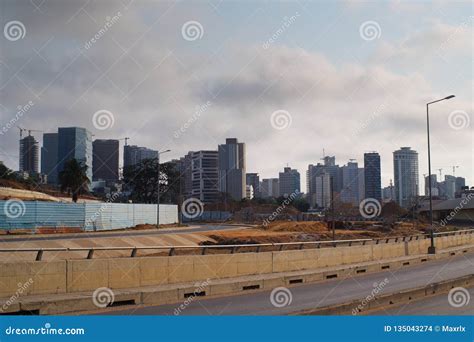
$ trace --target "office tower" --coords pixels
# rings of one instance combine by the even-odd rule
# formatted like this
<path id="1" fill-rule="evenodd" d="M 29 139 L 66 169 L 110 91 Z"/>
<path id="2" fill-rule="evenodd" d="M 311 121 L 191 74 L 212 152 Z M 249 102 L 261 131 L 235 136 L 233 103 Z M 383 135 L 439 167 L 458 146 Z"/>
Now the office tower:
<path id="1" fill-rule="evenodd" d="M 252 185 L 253 189 L 253 196 L 254 198 L 258 198 L 261 197 L 260 190 L 260 181 L 258 173 L 247 173 L 246 176 L 246 184 L 248 185 Z"/>
<path id="2" fill-rule="evenodd" d="M 432 196 L 439 196 L 439 187 L 436 174 L 432 174 L 431 177 L 431 192 Z M 427 175 L 424 180 L 425 184 L 425 195 L 428 196 L 429 196 L 429 183 L 430 179 Z"/>
<path id="3" fill-rule="evenodd" d="M 253 186 L 248 184 L 246 186 L 246 199 L 251 200 L 253 197 L 254 199 L 254 193 Z"/>
<path id="4" fill-rule="evenodd" d="M 191 152 L 192 164 L 192 176 L 191 183 L 192 181 L 191 197 L 196 198 L 205 203 L 212 203 L 220 200 L 219 185 L 219 176 L 218 161 L 219 155 L 217 151 L 204 151 Z"/>
<path id="5" fill-rule="evenodd" d="M 291 169 L 290 167 L 285 167 L 283 172 L 279 172 L 279 192 L 280 196 L 286 197 L 291 195 L 295 193 L 299 194 L 301 190 L 300 187 L 300 176 L 299 172 L 295 169 Z"/>
<path id="6" fill-rule="evenodd" d="M 76 127 L 63 127 L 58 129 L 58 160 L 57 167 L 58 175 L 64 168 L 65 163 L 71 159 L 75 159 L 83 165 L 87 166 L 87 177 L 92 181 L 92 134 L 84 128 Z"/>
<path id="7" fill-rule="evenodd" d="M 316 190 L 317 186 L 317 178 L 322 175 L 325 171 L 324 165 L 318 163 L 317 165 L 309 164 L 306 173 L 306 184 L 307 182 L 306 191 L 306 196 L 311 208 L 316 208 L 317 206 Z"/>
<path id="8" fill-rule="evenodd" d="M 158 151 L 150 149 L 145 147 L 141 147 L 134 145 L 124 145 L 124 168 L 130 166 L 138 164 L 147 159 L 158 159 Z"/>
<path id="9" fill-rule="evenodd" d="M 358 201 L 359 203 L 366 198 L 365 193 L 365 169 L 363 168 L 358 168 L 358 186 L 359 184 L 358 193 Z"/>
<path id="10" fill-rule="evenodd" d="M 461 194 L 463 189 L 465 186 L 465 178 L 461 177 L 456 177 L 455 187 L 456 189 L 456 197 L 460 197 Z"/>
<path id="11" fill-rule="evenodd" d="M 449 175 L 445 175 L 444 186 L 445 191 L 445 195 L 447 199 L 453 199 L 455 198 L 456 188 L 456 177 Z"/>
<path id="12" fill-rule="evenodd" d="M 397 203 L 402 207 L 407 208 L 414 204 L 419 192 L 418 175 L 418 153 L 409 147 L 401 147 L 401 149 L 393 152 L 394 168 L 395 196 Z"/>
<path id="13" fill-rule="evenodd" d="M 39 151 L 38 143 L 34 137 L 29 135 L 20 140 L 20 147 L 19 172 L 26 172 L 30 175 L 38 173 Z"/>
<path id="14" fill-rule="evenodd" d="M 246 196 L 246 161 L 245 143 L 239 143 L 236 138 L 227 138 L 225 144 L 218 145 L 219 165 L 219 187 L 221 192 L 228 195 L 234 200 L 239 201 Z"/>
<path id="15" fill-rule="evenodd" d="M 353 161 L 349 161 L 346 165 L 342 167 L 343 181 L 343 185 L 340 197 L 342 202 L 351 204 L 355 206 L 359 204 L 360 193 L 359 182 L 360 178 L 359 173 L 358 163 Z"/>
<path id="16" fill-rule="evenodd" d="M 47 184 L 57 184 L 58 182 L 57 164 L 58 160 L 58 133 L 43 133 L 43 145 L 41 149 L 41 173 L 47 176 Z"/>
<path id="17" fill-rule="evenodd" d="M 381 170 L 380 155 L 376 152 L 370 152 L 364 154 L 364 192 L 365 190 L 364 198 L 373 198 L 381 202 L 382 197 L 381 190 Z"/>
<path id="18" fill-rule="evenodd" d="M 311 207 L 314 208 L 316 204 L 316 178 L 321 175 L 325 173 L 329 174 L 332 179 L 332 183 L 333 189 L 335 193 L 339 193 L 342 188 L 342 169 L 335 162 L 335 156 L 326 156 L 322 159 L 324 160 L 324 164 L 318 163 L 317 165 L 309 164 L 306 173 L 307 179 L 306 194 Z"/>
<path id="19" fill-rule="evenodd" d="M 262 179 L 261 190 L 262 198 L 277 198 L 280 196 L 279 193 L 279 179 L 277 178 L 270 178 L 268 179 Z"/>
<path id="20" fill-rule="evenodd" d="M 182 200 L 184 200 L 191 197 L 192 191 L 192 156 L 193 152 L 189 152 L 183 157 L 178 160 L 172 160 L 171 163 L 175 164 L 175 169 L 178 174 L 180 178 L 179 181 L 179 190 Z"/>
<path id="21" fill-rule="evenodd" d="M 93 181 L 102 180 L 108 182 L 117 182 L 119 178 L 119 141 L 110 139 L 97 139 L 93 141 Z"/>
<path id="22" fill-rule="evenodd" d="M 394 188 L 392 182 L 390 182 L 390 185 L 382 189 L 382 198 L 383 202 L 388 203 L 386 202 L 391 202 L 395 200 L 394 192 Z"/>
<path id="23" fill-rule="evenodd" d="M 314 207 L 321 208 L 329 208 L 331 205 L 331 195 L 332 197 L 331 188 L 331 177 L 328 173 L 324 173 L 316 177 L 315 198 L 315 203 Z"/>

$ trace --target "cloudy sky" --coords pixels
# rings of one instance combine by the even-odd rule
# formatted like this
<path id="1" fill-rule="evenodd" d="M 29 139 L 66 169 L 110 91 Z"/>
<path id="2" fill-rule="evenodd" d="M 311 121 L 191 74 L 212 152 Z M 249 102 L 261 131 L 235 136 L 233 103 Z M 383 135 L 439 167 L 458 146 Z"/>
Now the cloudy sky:
<path id="1" fill-rule="evenodd" d="M 88 128 L 98 138 L 131 138 L 129 143 L 157 149 L 172 149 L 163 159 L 178 158 L 190 150 L 214 149 L 228 137 L 236 137 L 247 144 L 247 172 L 260 172 L 261 177 L 275 177 L 287 163 L 300 171 L 304 190 L 306 165 L 319 162 L 323 155 L 335 155 L 339 166 L 354 158 L 363 165 L 363 152 L 377 150 L 382 156 L 382 179 L 385 187 L 393 177 L 392 152 L 402 146 L 410 146 L 420 153 L 420 177 L 427 173 L 425 103 L 452 94 L 457 98 L 430 106 L 433 168 L 452 174 L 452 165 L 459 165 L 456 174 L 466 177 L 468 184 L 474 185 L 473 146 L 473 12 L 471 2 L 403 1 L 369 2 L 351 1 L 280 2 L 270 1 L 142 1 L 2 0 L 0 7 L 3 34 L 0 38 L 0 159 L 11 168 L 18 168 L 18 130 L 15 126 L 55 133 L 58 126 L 80 126 Z M 34 133 L 42 143 L 41 133 Z"/>

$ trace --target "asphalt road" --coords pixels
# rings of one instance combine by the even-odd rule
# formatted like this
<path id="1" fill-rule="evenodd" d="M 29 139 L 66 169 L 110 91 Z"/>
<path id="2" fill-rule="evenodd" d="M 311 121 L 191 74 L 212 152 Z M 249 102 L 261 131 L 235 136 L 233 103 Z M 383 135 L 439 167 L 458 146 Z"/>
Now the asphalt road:
<path id="1" fill-rule="evenodd" d="M 167 234 L 194 233 L 209 231 L 218 231 L 240 229 L 244 229 L 248 226 L 229 225 L 223 224 L 201 224 L 199 225 L 193 225 L 186 228 L 166 228 L 158 230 L 124 230 L 113 232 L 109 231 L 107 232 L 91 232 L 68 234 L 63 234 L 53 235 L 47 234 L 35 236 L 36 235 L 20 236 L 10 236 L 0 237 L 0 242 L 13 242 L 36 241 L 46 241 L 70 239 L 81 239 L 83 238 L 90 239 L 91 237 L 96 238 L 130 237 L 139 236 L 153 236 Z"/>
<path id="2" fill-rule="evenodd" d="M 395 315 L 393 316 L 403 315 L 474 315 L 474 288 L 465 289 L 467 290 L 469 294 L 464 302 L 458 301 L 459 308 L 449 304 L 448 297 L 448 293 L 441 294 L 429 297 L 383 310 L 371 311 L 369 315 Z M 465 306 L 460 304 L 465 303 Z"/>
<path id="3" fill-rule="evenodd" d="M 205 299 L 201 297 L 194 297 L 182 302 L 170 305 L 152 306 L 115 307 L 98 312 L 98 314 L 145 315 L 174 315 L 177 308 L 181 308 L 178 315 L 283 315 L 324 306 L 366 298 L 376 286 L 383 282 L 387 283 L 378 294 L 384 294 L 427 285 L 432 283 L 468 275 L 474 273 L 474 252 L 458 256 L 430 262 L 393 271 L 380 272 L 354 277 L 311 284 L 289 287 L 291 302 L 282 307 L 276 307 L 271 300 L 271 291 L 266 291 L 223 297 Z M 441 300 L 437 303 L 441 305 L 435 313 L 448 309 L 448 302 Z M 461 309 L 460 314 L 465 313 Z M 379 314 L 385 314 L 382 310 Z"/>

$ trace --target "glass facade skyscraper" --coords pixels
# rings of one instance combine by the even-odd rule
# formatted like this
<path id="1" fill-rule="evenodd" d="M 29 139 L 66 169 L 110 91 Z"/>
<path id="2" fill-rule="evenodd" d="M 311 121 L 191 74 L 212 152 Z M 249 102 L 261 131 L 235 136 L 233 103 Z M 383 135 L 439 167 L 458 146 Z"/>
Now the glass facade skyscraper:
<path id="1" fill-rule="evenodd" d="M 92 134 L 84 128 L 76 127 L 62 127 L 58 129 L 58 159 L 57 166 L 58 174 L 63 170 L 66 162 L 72 159 L 75 159 L 82 164 L 87 166 L 87 176 L 92 182 L 92 171 L 93 173 L 92 164 L 93 155 L 92 144 Z"/>

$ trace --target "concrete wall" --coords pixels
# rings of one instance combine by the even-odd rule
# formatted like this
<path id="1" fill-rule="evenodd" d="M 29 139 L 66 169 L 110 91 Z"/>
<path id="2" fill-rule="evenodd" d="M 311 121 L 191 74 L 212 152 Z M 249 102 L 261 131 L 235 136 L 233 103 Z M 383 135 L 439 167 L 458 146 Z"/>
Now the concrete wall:
<path id="1" fill-rule="evenodd" d="M 59 293 L 70 292 L 92 291 L 99 287 L 108 287 L 114 289 L 204 281 L 208 279 L 218 279 L 272 273 L 315 269 L 336 266 L 425 254 L 430 243 L 429 239 L 403 242 L 375 244 L 360 246 L 254 253 L 245 253 L 193 256 L 149 257 L 71 260 L 48 262 L 30 262 L 0 263 L 0 297 L 8 297 L 15 293 L 20 285 L 32 279 L 32 285 L 27 288 L 25 294 Z M 436 238 L 438 249 L 474 244 L 474 233 Z"/>

